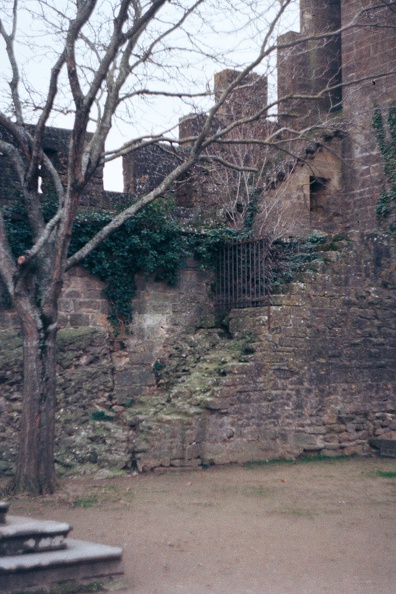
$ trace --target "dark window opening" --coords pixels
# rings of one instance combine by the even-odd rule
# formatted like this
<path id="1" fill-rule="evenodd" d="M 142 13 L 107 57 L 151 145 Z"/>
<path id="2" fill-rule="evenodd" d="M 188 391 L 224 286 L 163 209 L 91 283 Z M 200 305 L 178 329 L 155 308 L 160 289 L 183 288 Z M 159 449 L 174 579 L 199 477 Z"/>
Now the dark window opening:
<path id="1" fill-rule="evenodd" d="M 328 185 L 328 179 L 321 177 L 310 176 L 310 212 L 319 216 L 324 216 L 325 204 L 327 195 Z"/>

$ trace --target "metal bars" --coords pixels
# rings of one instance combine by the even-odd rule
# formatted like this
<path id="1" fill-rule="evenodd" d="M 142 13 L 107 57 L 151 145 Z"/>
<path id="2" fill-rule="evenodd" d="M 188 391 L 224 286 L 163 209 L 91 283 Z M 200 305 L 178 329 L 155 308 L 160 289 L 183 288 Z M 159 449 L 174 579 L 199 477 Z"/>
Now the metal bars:
<path id="1" fill-rule="evenodd" d="M 220 248 L 217 271 L 216 294 L 216 305 L 223 308 L 245 308 L 261 306 L 268 303 L 269 285 L 268 281 L 269 271 L 269 248 L 267 239 L 239 242 L 230 242 Z"/>

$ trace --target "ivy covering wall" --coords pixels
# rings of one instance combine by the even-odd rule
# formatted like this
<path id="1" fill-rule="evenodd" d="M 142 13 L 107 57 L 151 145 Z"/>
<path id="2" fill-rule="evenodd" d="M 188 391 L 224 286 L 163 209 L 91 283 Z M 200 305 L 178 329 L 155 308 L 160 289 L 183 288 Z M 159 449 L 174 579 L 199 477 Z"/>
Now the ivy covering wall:
<path id="1" fill-rule="evenodd" d="M 389 109 L 385 120 L 381 110 L 376 106 L 373 118 L 373 125 L 379 150 L 383 158 L 384 174 L 383 187 L 379 198 L 376 205 L 376 213 L 379 221 L 386 221 L 390 232 L 395 234 L 396 230 L 396 104 L 392 104 Z"/>

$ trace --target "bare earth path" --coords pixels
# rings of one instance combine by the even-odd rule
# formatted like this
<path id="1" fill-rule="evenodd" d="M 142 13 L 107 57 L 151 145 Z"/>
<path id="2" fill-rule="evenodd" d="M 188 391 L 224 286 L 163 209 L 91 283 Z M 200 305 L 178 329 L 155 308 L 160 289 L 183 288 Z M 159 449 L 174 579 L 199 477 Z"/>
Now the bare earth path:
<path id="1" fill-rule="evenodd" d="M 234 466 L 189 472 L 174 472 L 123 477 L 103 480 L 89 478 L 63 479 L 58 495 L 41 499 L 16 498 L 12 504 L 12 513 L 70 522 L 74 527 L 72 537 L 123 546 L 126 575 L 129 585 L 123 592 L 142 594 L 396 594 L 396 460 L 355 459 L 289 464 L 270 464 L 247 467 Z"/>

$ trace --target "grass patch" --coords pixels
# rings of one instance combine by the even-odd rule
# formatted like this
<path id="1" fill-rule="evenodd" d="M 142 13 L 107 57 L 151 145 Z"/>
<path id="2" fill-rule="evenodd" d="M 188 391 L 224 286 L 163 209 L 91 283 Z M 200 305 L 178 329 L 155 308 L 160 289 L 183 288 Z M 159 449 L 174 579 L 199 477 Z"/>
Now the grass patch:
<path id="1" fill-rule="evenodd" d="M 96 497 L 82 496 L 74 501 L 72 504 L 73 509 L 74 508 L 79 507 L 85 508 L 89 508 L 91 507 L 99 501 Z"/>
<path id="2" fill-rule="evenodd" d="M 384 478 L 396 479 L 396 471 L 377 471 L 377 476 Z"/>
<path id="3" fill-rule="evenodd" d="M 309 455 L 307 456 L 302 455 L 295 459 L 280 459 L 276 458 L 265 460 L 252 460 L 247 462 L 242 465 L 247 470 L 256 468 L 258 466 L 289 464 L 309 463 L 314 462 L 320 462 L 324 461 L 329 462 L 352 459 L 357 457 L 357 454 L 345 455 L 347 454 L 342 454 L 334 456 L 328 456 L 319 454 L 314 456 Z"/>
<path id="4" fill-rule="evenodd" d="M 314 515 L 314 513 L 308 509 L 304 509 L 296 507 L 286 506 L 279 509 L 274 510 L 277 514 L 284 515 L 298 517 L 302 517 L 309 518 L 313 519 Z"/>
<path id="5" fill-rule="evenodd" d="M 85 594 L 93 592 L 103 592 L 105 588 L 105 584 L 97 581 L 81 583 L 72 582 L 64 582 L 50 585 L 46 587 L 32 588 L 17 591 L 15 594 Z"/>
<path id="6" fill-rule="evenodd" d="M 269 495 L 268 488 L 258 485 L 260 486 L 252 486 L 246 487 L 242 489 L 242 494 L 248 496 L 260 497 Z"/>
<path id="7" fill-rule="evenodd" d="M 243 466 L 246 470 L 253 469 L 254 469 L 259 466 L 277 465 L 286 464 L 295 464 L 298 462 L 294 459 L 279 459 L 273 458 L 275 459 L 261 460 L 254 460 L 248 461 L 243 464 Z"/>
<path id="8" fill-rule="evenodd" d="M 321 461 L 331 462 L 334 461 L 347 460 L 355 458 L 359 455 L 355 454 L 349 454 L 351 455 L 342 454 L 331 456 L 320 454 L 313 456 L 301 456 L 297 458 L 297 462 L 307 463 Z"/>

